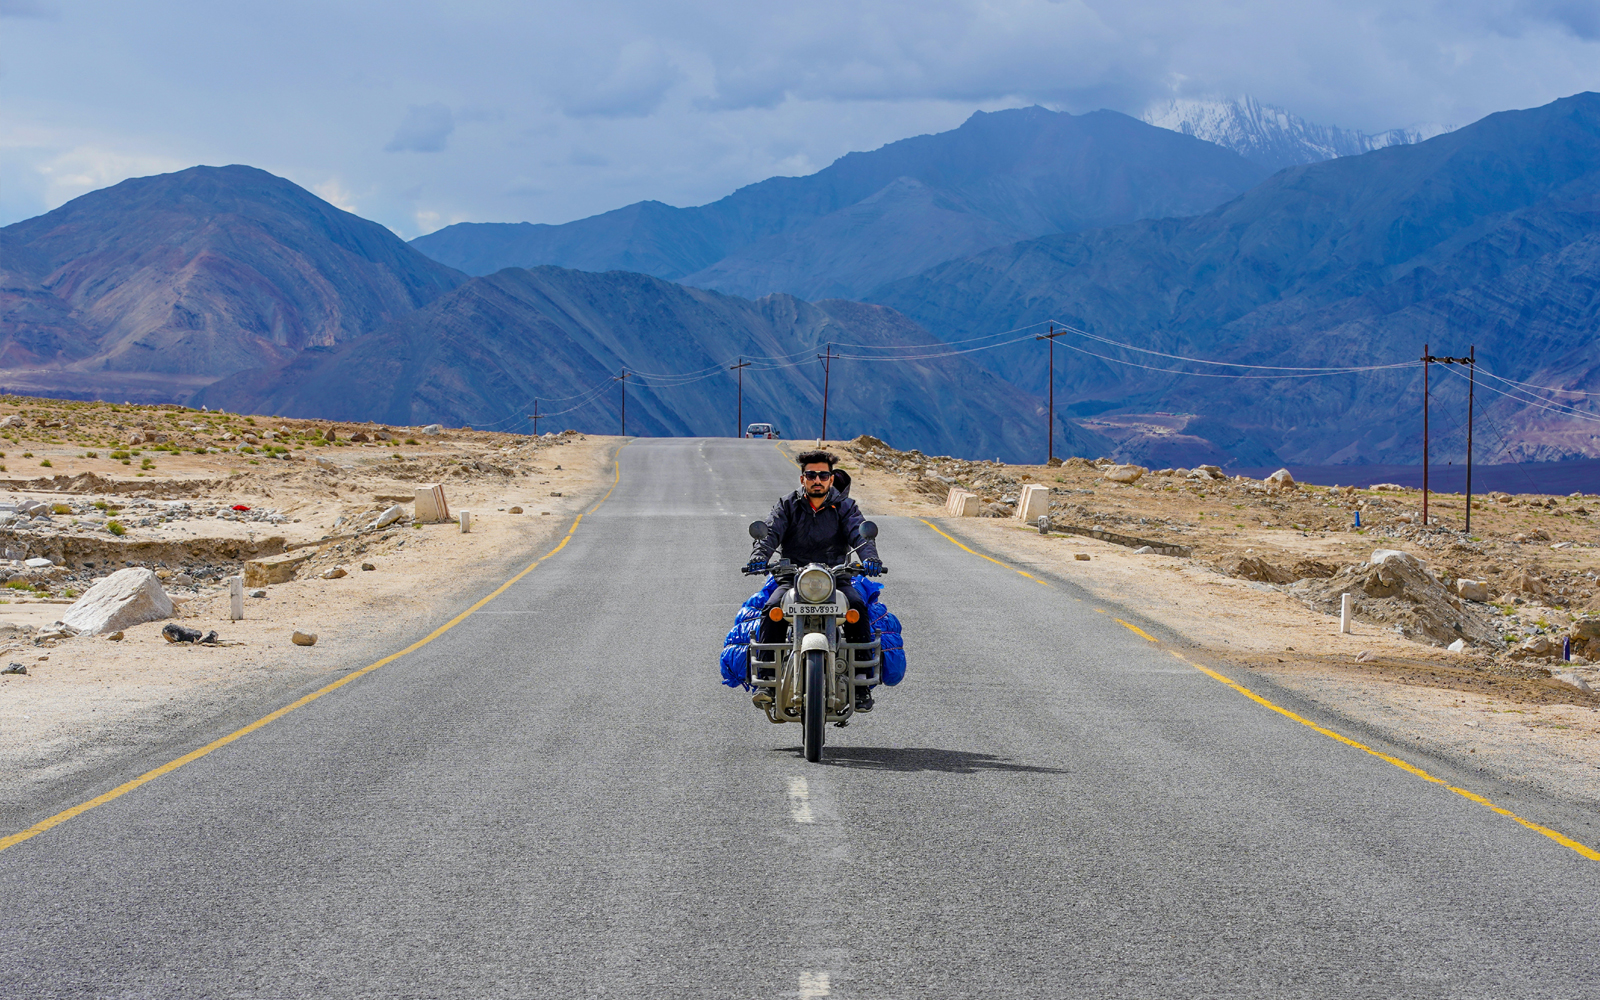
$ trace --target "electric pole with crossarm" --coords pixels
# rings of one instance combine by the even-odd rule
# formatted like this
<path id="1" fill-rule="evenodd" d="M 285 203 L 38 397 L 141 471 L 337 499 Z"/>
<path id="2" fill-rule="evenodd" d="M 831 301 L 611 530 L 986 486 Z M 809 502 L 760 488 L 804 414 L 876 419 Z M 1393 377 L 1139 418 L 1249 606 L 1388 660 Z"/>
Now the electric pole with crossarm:
<path id="1" fill-rule="evenodd" d="M 831 342 L 825 346 L 825 354 L 816 356 L 824 362 L 825 376 L 824 397 L 822 415 L 822 431 L 820 440 L 826 440 L 829 389 L 830 361 L 841 356 L 834 355 L 831 350 Z"/>
<path id="2" fill-rule="evenodd" d="M 626 403 L 626 381 L 628 374 L 624 368 L 619 376 L 613 377 L 613 380 L 621 382 L 621 394 L 620 427 L 619 432 L 620 436 L 626 436 L 625 427 Z"/>
<path id="3" fill-rule="evenodd" d="M 730 366 L 730 370 L 736 370 L 738 379 L 738 413 L 736 431 L 736 437 L 742 438 L 744 434 L 744 423 L 742 417 L 742 372 L 744 368 L 750 367 L 751 362 L 745 362 L 741 356 L 737 365 Z"/>
<path id="4" fill-rule="evenodd" d="M 1047 464 L 1055 458 L 1053 451 L 1053 434 L 1054 430 L 1053 411 L 1053 353 L 1054 339 L 1066 333 L 1065 329 L 1061 331 L 1055 331 L 1051 323 L 1048 334 L 1036 336 L 1036 340 L 1047 340 L 1049 344 L 1049 364 L 1047 422 Z"/>
<path id="5" fill-rule="evenodd" d="M 1430 399 L 1429 394 L 1429 370 L 1432 364 L 1462 364 L 1468 366 L 1469 374 L 1468 454 L 1467 461 L 1465 530 L 1470 532 L 1472 457 L 1472 428 L 1475 387 L 1475 345 L 1471 349 L 1469 355 L 1464 357 L 1432 356 L 1426 343 L 1421 360 L 1424 366 L 1424 424 L 1422 521 L 1424 528 L 1429 524 L 1428 512 L 1429 500 L 1429 449 L 1430 445 L 1429 422 Z"/>

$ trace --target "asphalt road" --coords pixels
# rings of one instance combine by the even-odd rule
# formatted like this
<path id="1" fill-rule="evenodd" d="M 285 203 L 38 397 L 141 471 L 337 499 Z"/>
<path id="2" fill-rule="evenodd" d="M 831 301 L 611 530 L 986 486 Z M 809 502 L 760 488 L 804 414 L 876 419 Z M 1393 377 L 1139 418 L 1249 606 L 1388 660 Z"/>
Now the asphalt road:
<path id="1" fill-rule="evenodd" d="M 767 442 L 641 440 L 621 451 L 621 484 L 560 552 L 462 625 L 428 645 L 181 769 L 0 853 L 0 996 L 142 997 L 1553 997 L 1600 997 L 1600 866 L 1505 817 L 1263 708 L 1131 632 L 1060 582 L 1047 586 L 964 551 L 915 520 L 880 518 L 890 606 L 904 619 L 911 670 L 871 715 L 830 736 L 824 765 L 800 760 L 798 726 L 774 727 L 716 677 L 716 655 L 736 604 L 754 588 L 735 572 L 749 547 L 743 526 L 792 485 L 792 469 Z"/>

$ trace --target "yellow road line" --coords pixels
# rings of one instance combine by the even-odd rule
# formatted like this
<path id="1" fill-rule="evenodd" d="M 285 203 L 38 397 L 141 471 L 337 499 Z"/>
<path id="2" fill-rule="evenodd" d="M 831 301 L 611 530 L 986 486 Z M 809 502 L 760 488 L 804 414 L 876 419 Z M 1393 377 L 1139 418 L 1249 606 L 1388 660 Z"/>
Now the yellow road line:
<path id="1" fill-rule="evenodd" d="M 1541 834 L 1591 860 L 1600 861 L 1600 852 L 1549 828 L 1526 819 L 1502 807 L 1496 805 L 1480 795 L 1452 785 L 1401 759 L 1374 749 L 1360 742 L 1314 723 L 1268 700 L 1219 673 L 1191 661 L 1174 651 L 1169 650 L 1176 658 L 1261 705 L 1336 741 L 1369 754 L 1428 782 L 1440 785 L 1465 798 L 1513 820 L 1531 830 Z"/>
<path id="2" fill-rule="evenodd" d="M 919 518 L 925 525 L 950 542 L 965 551 L 1016 573 L 1044 586 L 1049 586 L 1048 582 L 1007 564 L 999 560 L 975 551 L 940 529 L 931 522 L 923 518 Z"/>
<path id="3" fill-rule="evenodd" d="M 502 594 L 544 562 L 561 551 L 571 539 L 582 519 L 603 504 L 620 482 L 620 464 L 618 460 L 612 488 L 588 511 L 578 515 L 567 533 L 556 547 L 530 564 L 495 590 L 420 640 L 405 648 L 351 673 L 229 734 L 139 776 L 101 795 L 49 817 L 23 830 L 0 839 L 0 851 L 24 842 L 92 809 L 110 802 L 146 784 L 233 742 L 332 692 L 357 679 L 424 647 L 450 630 Z"/>
<path id="4" fill-rule="evenodd" d="M 1337 732 L 1318 725 L 1270 701 L 1219 673 L 1194 662 L 1172 650 L 1168 650 L 1174 657 L 1259 704 L 1320 734 L 1352 748 L 1363 751 L 1428 782 L 1440 785 L 1461 796 L 1550 839 L 1590 860 L 1600 861 L 1600 852 L 1557 831 L 1524 818 L 1472 792 L 1452 785 L 1401 759 L 1377 750 Z M 925 520 L 925 524 L 954 544 L 966 551 L 1008 569 L 1029 576 L 998 560 L 974 551 Z M 1158 641 L 1135 626 L 1120 619 L 1114 620 L 1153 643 Z"/>
<path id="5" fill-rule="evenodd" d="M 1138 627 L 1130 623 L 1119 618 L 1113 619 L 1126 628 L 1145 639 L 1151 642 L 1157 642 L 1158 640 L 1148 634 Z"/>

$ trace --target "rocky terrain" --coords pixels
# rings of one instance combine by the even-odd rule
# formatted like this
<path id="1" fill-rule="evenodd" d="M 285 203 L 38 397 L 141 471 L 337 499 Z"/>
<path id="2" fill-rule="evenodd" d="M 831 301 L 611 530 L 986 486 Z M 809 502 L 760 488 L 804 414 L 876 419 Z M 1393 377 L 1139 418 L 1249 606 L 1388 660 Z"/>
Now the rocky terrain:
<path id="1" fill-rule="evenodd" d="M 254 709 L 310 683 L 391 652 L 552 547 L 576 513 L 612 483 L 611 441 L 566 432 L 536 437 L 437 427 L 314 422 L 184 409 L 0 397 L 0 435 L 4 435 L 0 492 L 0 665 L 0 724 L 0 814 L 25 781 L 67 787 L 92 762 L 164 741 L 221 714 Z M 63 627 L 112 574 L 131 570 L 152 575 L 176 614 L 109 631 Z M 417 521 L 416 489 L 440 483 L 452 519 Z M 245 581 L 244 618 L 232 618 L 229 577 Z M 212 642 L 169 641 L 166 626 L 178 626 Z M 456 520 L 463 509 L 471 513 L 471 532 L 462 533 Z M 313 646 L 291 642 L 295 632 L 317 637 Z"/>
<path id="2" fill-rule="evenodd" d="M 1318 611 L 1337 618 L 1342 593 L 1353 594 L 1356 618 L 1413 642 L 1441 648 L 1461 641 L 1460 653 L 1473 663 L 1521 677 L 1534 662 L 1600 683 L 1600 493 L 1559 497 L 1495 493 L 1473 499 L 1473 531 L 1464 531 L 1465 498 L 1458 494 L 1431 494 L 1428 525 L 1422 523 L 1420 491 L 1384 484 L 1321 487 L 1295 483 L 1286 473 L 1265 481 L 1227 475 L 1215 466 L 1153 471 L 1112 461 L 1075 458 L 1055 466 L 1013 466 L 897 451 L 876 438 L 862 437 L 848 444 L 850 457 L 867 469 L 895 477 L 898 489 L 941 503 L 951 487 L 970 490 L 980 497 L 980 518 L 1011 521 L 1024 485 L 1045 486 L 1052 530 L 1070 542 L 1087 531 L 1186 550 L 1190 563 L 1219 574 L 1277 588 Z M 1572 641 L 1573 660 L 1559 662 L 1566 640 Z M 1373 556 L 1384 551 L 1405 556 L 1386 562 Z"/>

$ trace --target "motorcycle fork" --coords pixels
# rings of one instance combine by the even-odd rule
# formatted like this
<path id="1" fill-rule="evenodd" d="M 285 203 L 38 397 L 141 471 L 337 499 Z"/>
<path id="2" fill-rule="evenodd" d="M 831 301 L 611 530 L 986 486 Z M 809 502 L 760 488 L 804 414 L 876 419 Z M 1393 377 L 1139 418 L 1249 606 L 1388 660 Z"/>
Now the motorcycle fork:
<path id="1" fill-rule="evenodd" d="M 853 714 L 854 705 L 851 679 L 837 652 L 839 643 L 838 624 L 834 617 L 823 617 L 819 623 L 815 615 L 797 618 L 794 626 L 792 646 L 779 670 L 777 686 L 773 703 L 766 711 L 773 722 L 799 719 L 803 705 L 803 639 L 809 632 L 825 633 L 829 645 L 825 683 L 827 714 L 831 721 L 841 721 Z"/>

